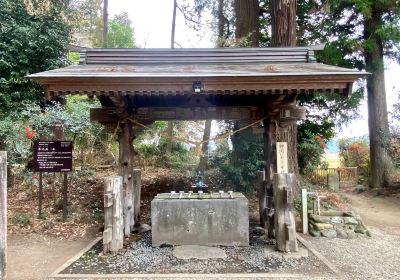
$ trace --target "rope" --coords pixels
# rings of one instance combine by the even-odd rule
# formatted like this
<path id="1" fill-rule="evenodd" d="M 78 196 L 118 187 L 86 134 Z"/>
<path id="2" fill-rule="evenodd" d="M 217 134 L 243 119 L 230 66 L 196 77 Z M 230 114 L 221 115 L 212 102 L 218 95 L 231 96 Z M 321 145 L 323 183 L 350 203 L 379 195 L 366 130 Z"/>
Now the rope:
<path id="1" fill-rule="evenodd" d="M 168 140 L 169 139 L 184 143 L 189 144 L 195 145 L 196 153 L 197 156 L 201 156 L 202 151 L 200 146 L 206 143 L 218 141 L 225 139 L 226 139 L 237 133 L 255 125 L 256 124 L 268 118 L 264 117 L 252 123 L 232 132 L 228 132 L 222 135 L 217 136 L 209 139 L 207 140 L 198 141 L 194 141 L 174 136 L 170 136 L 166 133 L 161 131 L 161 135 L 165 136 Z M 145 125 L 132 118 L 128 118 L 126 119 L 133 123 L 145 129 L 149 127 Z"/>

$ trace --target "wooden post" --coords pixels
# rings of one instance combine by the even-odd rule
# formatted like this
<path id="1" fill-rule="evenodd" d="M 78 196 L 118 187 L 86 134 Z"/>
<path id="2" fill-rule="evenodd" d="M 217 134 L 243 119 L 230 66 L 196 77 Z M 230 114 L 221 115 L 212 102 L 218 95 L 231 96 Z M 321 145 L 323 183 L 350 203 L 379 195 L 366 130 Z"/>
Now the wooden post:
<path id="1" fill-rule="evenodd" d="M 274 174 L 274 182 L 273 187 L 274 189 L 275 225 L 276 247 L 278 251 L 287 252 L 294 252 L 298 251 L 298 247 L 297 243 L 295 227 L 295 219 L 293 210 L 293 189 L 296 183 L 296 176 L 293 174 L 287 174 L 284 173 L 280 174 Z"/>
<path id="2" fill-rule="evenodd" d="M 265 227 L 265 223 L 266 219 L 265 217 L 266 209 L 266 193 L 264 181 L 265 181 L 265 171 L 257 171 L 257 187 L 258 191 L 259 207 L 259 213 L 260 225 L 261 227 Z"/>
<path id="3" fill-rule="evenodd" d="M 42 172 L 39 172 L 39 183 L 38 200 L 38 217 L 40 220 L 43 216 L 42 213 L 43 195 L 43 176 Z"/>
<path id="4" fill-rule="evenodd" d="M 122 123 L 121 126 L 121 131 L 119 135 L 119 155 L 123 188 L 123 201 L 124 223 L 124 232 L 125 236 L 129 236 L 134 226 L 134 212 L 133 197 L 134 193 L 133 170 L 133 157 L 134 153 L 132 144 L 133 138 L 133 132 L 132 125 L 128 123 Z"/>
<path id="5" fill-rule="evenodd" d="M 134 219 L 133 224 L 135 227 L 139 226 L 140 222 L 140 216 L 141 196 L 141 170 L 139 169 L 134 169 L 133 172 L 133 182 L 134 188 L 133 195 L 134 209 L 134 213 L 133 217 Z"/>
<path id="6" fill-rule="evenodd" d="M 7 250 L 7 152 L 3 151 L 0 151 L 0 280 L 6 279 Z"/>
<path id="7" fill-rule="evenodd" d="M 68 173 L 66 172 L 64 172 L 63 189 L 63 221 L 67 221 L 66 220 L 68 216 Z"/>
<path id="8" fill-rule="evenodd" d="M 124 226 L 123 216 L 122 197 L 123 190 L 122 183 L 122 177 L 118 176 L 112 177 L 105 177 L 104 200 L 104 221 L 103 244 L 103 253 L 106 254 L 110 252 L 114 254 L 123 248 Z"/>
<path id="9" fill-rule="evenodd" d="M 273 193 L 273 175 L 276 171 L 276 156 L 275 125 L 269 118 L 263 121 L 265 133 L 264 134 L 264 145 L 265 169 L 265 185 L 264 187 L 266 199 L 266 207 L 264 213 L 264 227 L 267 231 L 268 237 L 273 239 L 274 235 L 274 216 Z"/>
<path id="10" fill-rule="evenodd" d="M 302 189 L 301 193 L 302 209 L 302 230 L 303 234 L 307 234 L 308 232 L 308 206 L 307 193 L 307 189 Z"/>

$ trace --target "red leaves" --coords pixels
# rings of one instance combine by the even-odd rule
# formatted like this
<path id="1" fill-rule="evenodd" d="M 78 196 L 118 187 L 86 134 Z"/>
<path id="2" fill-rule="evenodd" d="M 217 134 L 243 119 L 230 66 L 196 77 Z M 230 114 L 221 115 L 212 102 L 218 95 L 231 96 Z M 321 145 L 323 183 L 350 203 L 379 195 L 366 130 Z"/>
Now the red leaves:
<path id="1" fill-rule="evenodd" d="M 318 142 L 321 149 L 325 149 L 326 145 L 324 141 L 323 137 L 322 137 L 318 135 L 316 137 L 315 135 L 315 140 Z"/>
<path id="2" fill-rule="evenodd" d="M 36 133 L 36 131 L 32 129 L 32 130 L 28 127 L 26 127 L 25 130 L 26 138 L 30 140 L 31 140 L 35 137 Z"/>

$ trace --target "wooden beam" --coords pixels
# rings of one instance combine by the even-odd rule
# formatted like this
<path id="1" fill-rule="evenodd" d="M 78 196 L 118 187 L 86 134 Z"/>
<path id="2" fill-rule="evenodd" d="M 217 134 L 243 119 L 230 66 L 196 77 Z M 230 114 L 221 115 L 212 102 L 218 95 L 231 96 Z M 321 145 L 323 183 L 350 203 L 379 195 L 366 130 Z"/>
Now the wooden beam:
<path id="1" fill-rule="evenodd" d="M 262 110 L 252 107 L 216 107 L 190 107 L 180 108 L 166 107 L 138 108 L 132 117 L 133 118 L 142 123 L 150 123 L 156 120 L 205 120 L 209 119 L 214 120 L 237 120 L 241 119 L 250 120 L 262 119 Z M 120 119 L 117 113 L 111 108 L 92 108 L 90 111 L 90 117 L 91 121 L 95 121 L 103 124 L 112 123 L 117 123 Z"/>
<path id="2" fill-rule="evenodd" d="M 7 152 L 1 150 L 0 155 L 0 280 L 6 279 L 7 254 Z"/>

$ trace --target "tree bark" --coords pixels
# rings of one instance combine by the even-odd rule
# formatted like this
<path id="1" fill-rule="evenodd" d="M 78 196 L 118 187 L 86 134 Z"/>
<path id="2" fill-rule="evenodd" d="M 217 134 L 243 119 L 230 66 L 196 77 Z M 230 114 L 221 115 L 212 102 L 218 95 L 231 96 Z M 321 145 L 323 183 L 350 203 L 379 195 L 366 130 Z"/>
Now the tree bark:
<path id="1" fill-rule="evenodd" d="M 272 46 L 277 47 L 296 46 L 296 0 L 271 0 L 271 16 Z"/>
<path id="2" fill-rule="evenodd" d="M 273 47 L 296 47 L 296 8 L 297 0 L 271 0 L 271 26 L 272 34 L 271 43 Z M 297 124 L 295 123 L 285 126 L 288 132 L 284 135 L 277 134 L 281 141 L 288 142 L 288 164 L 289 172 L 295 174 L 297 179 L 299 177 L 299 173 L 297 149 Z"/>
<path id="3" fill-rule="evenodd" d="M 260 13 L 259 2 L 258 0 L 235 0 L 234 5 L 234 10 L 236 18 L 235 28 L 235 39 L 238 41 L 244 38 L 248 37 L 248 47 L 259 47 L 259 28 L 260 30 L 259 17 Z"/>
<path id="4" fill-rule="evenodd" d="M 7 252 L 7 152 L 1 150 L 0 155 L 0 280 L 6 279 Z"/>
<path id="5" fill-rule="evenodd" d="M 373 10 L 371 18 L 366 18 L 364 24 L 364 39 L 368 41 L 368 47 L 364 53 L 366 65 L 366 70 L 373 74 L 367 77 L 368 112 L 369 116 L 368 120 L 369 126 L 370 148 L 370 166 L 369 187 L 374 188 L 390 187 L 390 178 L 390 172 L 392 168 L 392 162 L 388 152 L 390 141 L 388 119 L 384 73 L 383 48 L 382 40 L 378 32 L 381 23 L 382 13 Z"/>
<path id="6" fill-rule="evenodd" d="M 103 47 L 107 47 L 107 43 L 108 27 L 108 0 L 104 0 L 103 5 L 103 32 L 102 36 L 103 42 Z"/>
<path id="7" fill-rule="evenodd" d="M 203 141 L 207 141 L 202 144 L 202 153 L 199 166 L 199 169 L 204 171 L 207 167 L 208 163 L 208 147 L 209 143 L 208 140 L 210 139 L 211 129 L 212 120 L 206 120 L 205 122 L 205 126 L 203 136 Z"/>
<path id="8" fill-rule="evenodd" d="M 122 123 L 121 126 L 121 131 L 119 135 L 119 155 L 122 180 L 123 190 L 123 198 L 124 226 L 124 230 L 125 236 L 129 236 L 134 226 L 134 209 L 133 200 L 134 188 L 133 171 L 133 167 L 134 151 L 132 143 L 133 139 L 133 129 L 131 123 Z"/>
<path id="9" fill-rule="evenodd" d="M 172 22 L 171 31 L 171 35 L 170 48 L 173 49 L 174 49 L 175 43 L 175 38 L 176 18 L 177 4 L 176 0 L 174 0 L 173 7 Z M 172 150 L 172 145 L 173 127 L 173 123 L 172 121 L 168 121 L 167 133 L 168 137 L 166 141 L 167 141 L 166 152 L 167 154 L 171 154 Z"/>

